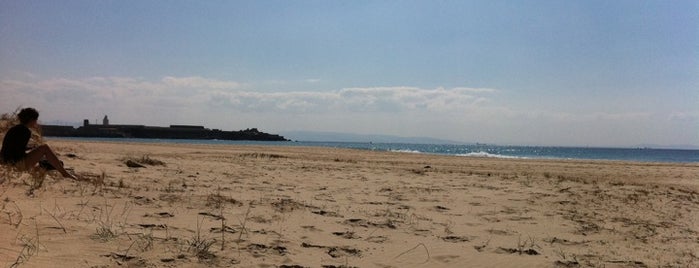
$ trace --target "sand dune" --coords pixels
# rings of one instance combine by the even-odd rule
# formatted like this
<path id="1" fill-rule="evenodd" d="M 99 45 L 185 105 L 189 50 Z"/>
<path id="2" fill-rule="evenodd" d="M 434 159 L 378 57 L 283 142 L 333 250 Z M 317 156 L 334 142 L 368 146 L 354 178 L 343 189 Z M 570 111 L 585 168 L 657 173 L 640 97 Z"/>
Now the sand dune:
<path id="1" fill-rule="evenodd" d="M 490 159 L 352 150 L 348 149 L 242 146 L 104 143 L 54 140 L 48 141 L 67 163 L 87 180 L 78 182 L 48 177 L 28 196 L 34 177 L 5 170 L 0 188 L 0 266 L 17 265 L 28 267 L 109 267 L 113 266 L 152 267 L 494 267 L 699 267 L 699 164 L 630 163 L 626 162 Z M 127 160 L 142 164 L 142 168 L 127 167 Z"/>

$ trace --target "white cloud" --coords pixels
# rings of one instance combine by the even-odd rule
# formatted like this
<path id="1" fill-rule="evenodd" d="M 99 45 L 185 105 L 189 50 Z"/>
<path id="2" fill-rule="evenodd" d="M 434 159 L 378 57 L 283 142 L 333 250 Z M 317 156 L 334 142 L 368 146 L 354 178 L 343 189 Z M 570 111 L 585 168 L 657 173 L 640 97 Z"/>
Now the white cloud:
<path id="1" fill-rule="evenodd" d="M 456 87 L 458 88 L 453 88 L 453 90 L 458 91 L 464 92 L 481 93 L 493 93 L 498 91 L 496 89 L 488 88 L 472 88 L 460 87 Z"/>
<path id="2" fill-rule="evenodd" d="M 341 98 L 357 107 L 362 107 L 371 111 L 379 111 L 384 110 L 396 112 L 407 111 L 455 112 L 462 111 L 477 105 L 485 100 L 485 97 L 474 95 L 470 89 L 463 88 L 447 89 L 442 88 L 430 89 L 425 89 L 413 87 L 371 87 L 369 88 L 349 88 L 340 90 L 338 93 Z"/>
<path id="3" fill-rule="evenodd" d="M 487 98 L 470 94 L 472 92 L 464 89 L 424 89 L 413 87 L 371 87 L 367 88 L 350 88 L 328 91 L 257 92 L 247 91 L 234 91 L 228 92 L 216 91 L 208 92 L 210 103 L 244 111 L 305 113 L 310 112 L 404 112 L 417 111 L 436 112 L 459 111 L 482 103 Z"/>
<path id="4" fill-rule="evenodd" d="M 255 91 L 255 85 L 231 81 L 211 79 L 197 76 L 185 77 L 170 76 L 152 80 L 128 77 L 92 77 L 80 79 L 54 78 L 45 80 L 35 76 L 24 76 L 20 79 L 0 80 L 0 108 L 8 113 L 19 106 L 34 106 L 41 111 L 43 120 L 79 121 L 83 118 L 98 119 L 107 114 L 114 123 L 135 123 L 156 125 L 179 124 L 199 124 L 214 128 L 233 129 L 256 127 L 271 131 L 300 129 L 414 136 L 429 136 L 458 140 L 505 143 L 570 144 L 630 144 L 676 142 L 697 144 L 697 137 L 685 133 L 699 122 L 699 114 L 691 111 L 657 112 L 617 110 L 572 112 L 560 109 L 549 110 L 544 106 L 533 106 L 525 100 L 519 103 L 519 108 L 505 107 L 499 97 L 507 97 L 507 92 L 493 89 L 460 87 L 450 88 L 423 88 L 406 86 L 386 87 L 356 87 L 319 91 L 305 90 L 289 91 L 278 84 L 279 90 Z"/>
<path id="5" fill-rule="evenodd" d="M 124 113 L 146 114 L 155 117 L 162 117 L 163 107 L 175 112 L 195 114 L 208 109 L 217 109 L 222 112 L 289 113 L 293 114 L 316 113 L 419 113 L 446 112 L 455 113 L 462 112 L 482 104 L 487 99 L 484 95 L 496 91 L 491 89 L 456 88 L 450 89 L 441 88 L 427 89 L 412 87 L 381 87 L 349 88 L 326 91 L 286 91 L 260 92 L 251 90 L 240 82 L 211 79 L 197 76 L 185 77 L 168 76 L 158 80 L 150 80 L 127 77 L 92 77 L 80 79 L 55 78 L 51 79 L 42 79 L 4 80 L 0 81 L 4 96 L 11 96 L 0 101 L 3 106 L 15 106 L 36 103 L 44 107 L 55 107 L 57 111 L 70 107 L 72 117 L 79 113 Z"/>
<path id="6" fill-rule="evenodd" d="M 197 76 L 189 77 L 177 77 L 167 76 L 161 80 L 164 85 L 172 87 L 178 87 L 192 89 L 235 89 L 240 87 L 240 83 L 232 81 L 225 81 L 205 78 Z"/>

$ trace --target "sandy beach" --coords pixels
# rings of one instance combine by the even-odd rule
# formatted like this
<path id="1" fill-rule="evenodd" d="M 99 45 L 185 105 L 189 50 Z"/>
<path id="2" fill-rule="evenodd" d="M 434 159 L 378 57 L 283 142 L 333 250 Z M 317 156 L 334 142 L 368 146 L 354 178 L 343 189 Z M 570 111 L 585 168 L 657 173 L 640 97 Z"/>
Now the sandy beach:
<path id="1" fill-rule="evenodd" d="M 699 267 L 699 164 L 479 158 L 325 148 L 85 142 L 52 139 L 47 141 L 66 164 L 86 180 L 77 182 L 62 179 L 56 174 L 49 174 L 42 183 L 29 173 L 10 172 L 4 167 L 0 189 L 0 266 L 32 267 L 416 267 Z"/>

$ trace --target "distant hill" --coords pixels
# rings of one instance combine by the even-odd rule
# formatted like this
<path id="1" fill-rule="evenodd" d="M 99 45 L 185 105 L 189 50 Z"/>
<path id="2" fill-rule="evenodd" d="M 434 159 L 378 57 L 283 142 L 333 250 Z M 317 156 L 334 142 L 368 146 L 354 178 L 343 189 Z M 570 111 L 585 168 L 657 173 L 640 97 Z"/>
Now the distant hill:
<path id="1" fill-rule="evenodd" d="M 78 127 L 82 126 L 83 123 L 81 122 L 73 122 L 65 121 L 55 120 L 53 121 L 41 122 L 42 125 L 50 125 L 67 126 Z"/>
<path id="2" fill-rule="evenodd" d="M 303 141 L 332 142 L 363 142 L 386 143 L 400 143 L 423 144 L 467 144 L 467 143 L 449 140 L 426 137 L 405 137 L 386 135 L 378 135 L 356 134 L 352 133 L 330 132 L 308 131 L 282 131 L 280 134 L 290 140 Z"/>
<path id="3" fill-rule="evenodd" d="M 670 149 L 689 150 L 699 150 L 699 146 L 693 145 L 668 145 L 648 144 L 641 144 L 634 147 L 639 148 L 643 148 L 664 149 Z"/>

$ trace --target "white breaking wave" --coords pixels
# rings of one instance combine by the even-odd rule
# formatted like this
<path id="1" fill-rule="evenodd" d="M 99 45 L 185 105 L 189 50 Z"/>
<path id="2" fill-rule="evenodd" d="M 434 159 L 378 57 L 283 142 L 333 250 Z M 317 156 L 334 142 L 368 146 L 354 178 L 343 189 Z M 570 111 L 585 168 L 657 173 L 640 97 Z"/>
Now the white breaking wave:
<path id="1" fill-rule="evenodd" d="M 395 149 L 397 150 L 391 149 L 393 150 L 389 150 L 392 152 L 407 153 L 423 153 L 417 150 L 401 149 Z"/>
<path id="2" fill-rule="evenodd" d="M 527 157 L 509 156 L 507 155 L 493 154 L 486 152 L 480 151 L 478 152 L 474 152 L 463 154 L 457 154 L 458 156 L 475 157 L 481 157 L 498 158 L 517 159 L 522 159 Z"/>

